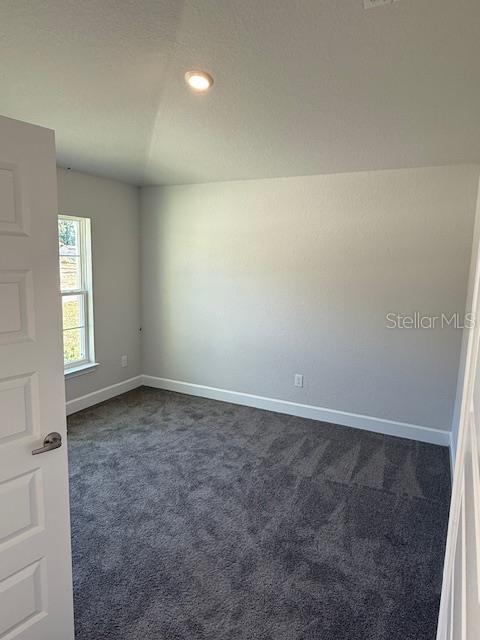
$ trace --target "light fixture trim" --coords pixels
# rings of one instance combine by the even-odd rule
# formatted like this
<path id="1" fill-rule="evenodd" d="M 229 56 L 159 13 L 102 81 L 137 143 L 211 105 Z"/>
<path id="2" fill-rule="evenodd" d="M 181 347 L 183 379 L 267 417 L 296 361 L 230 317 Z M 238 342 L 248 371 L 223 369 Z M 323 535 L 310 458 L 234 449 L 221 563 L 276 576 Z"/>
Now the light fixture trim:
<path id="1" fill-rule="evenodd" d="M 190 70 L 185 73 L 185 80 L 188 85 L 191 89 L 197 93 L 204 93 L 209 90 L 212 86 L 214 82 L 213 77 L 207 72 L 200 70 Z"/>

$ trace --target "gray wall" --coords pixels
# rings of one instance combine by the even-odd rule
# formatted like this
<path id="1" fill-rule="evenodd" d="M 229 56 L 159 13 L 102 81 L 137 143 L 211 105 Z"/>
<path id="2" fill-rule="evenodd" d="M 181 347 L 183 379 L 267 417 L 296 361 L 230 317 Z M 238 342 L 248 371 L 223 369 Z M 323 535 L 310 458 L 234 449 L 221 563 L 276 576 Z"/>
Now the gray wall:
<path id="1" fill-rule="evenodd" d="M 442 314 L 464 311 L 479 171 L 472 166 L 446 167 L 220 183 L 141 189 L 143 369 L 146 374 L 447 430 L 451 428 L 462 333 L 452 328 L 433 330 L 386 330 L 385 314 L 390 312 Z M 295 371 L 305 375 L 304 389 L 292 386 Z"/>
<path id="2" fill-rule="evenodd" d="M 100 364 L 96 371 L 66 380 L 67 401 L 141 374 L 140 313 L 140 277 L 138 189 L 120 182 L 91 176 L 77 172 L 58 169 L 59 213 L 91 217 L 96 359 Z M 121 357 L 124 353 L 128 356 L 128 365 L 125 369 L 121 367 Z"/>

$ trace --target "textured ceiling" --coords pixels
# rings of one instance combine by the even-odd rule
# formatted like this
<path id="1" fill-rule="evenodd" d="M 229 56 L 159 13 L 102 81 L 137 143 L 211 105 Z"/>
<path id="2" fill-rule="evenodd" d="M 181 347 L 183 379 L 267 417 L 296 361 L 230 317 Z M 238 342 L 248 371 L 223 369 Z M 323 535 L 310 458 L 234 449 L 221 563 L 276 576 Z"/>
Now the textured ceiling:
<path id="1" fill-rule="evenodd" d="M 361 0 L 0 0 L 0 114 L 55 128 L 60 165 L 140 184 L 182 183 L 338 172 L 480 161 L 480 0 L 404 0 L 366 11 Z M 204 68 L 213 74 L 216 84 L 207 96 L 192 95 L 182 78 L 188 68 Z"/>

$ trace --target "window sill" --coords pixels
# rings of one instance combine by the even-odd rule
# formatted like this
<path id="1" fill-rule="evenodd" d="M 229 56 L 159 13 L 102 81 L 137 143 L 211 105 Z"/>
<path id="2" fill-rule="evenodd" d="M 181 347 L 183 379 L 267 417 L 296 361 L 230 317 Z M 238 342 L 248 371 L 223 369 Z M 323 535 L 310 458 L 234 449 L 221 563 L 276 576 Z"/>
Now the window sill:
<path id="1" fill-rule="evenodd" d="M 64 370 L 64 375 L 65 379 L 69 379 L 92 372 L 99 366 L 99 363 L 87 363 L 78 366 L 69 368 Z"/>

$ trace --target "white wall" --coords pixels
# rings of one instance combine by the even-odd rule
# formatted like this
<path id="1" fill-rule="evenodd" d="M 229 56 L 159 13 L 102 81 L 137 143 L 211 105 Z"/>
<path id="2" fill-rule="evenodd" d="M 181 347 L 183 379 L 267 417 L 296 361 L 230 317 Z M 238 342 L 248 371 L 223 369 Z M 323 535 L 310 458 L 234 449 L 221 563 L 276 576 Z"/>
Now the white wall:
<path id="1" fill-rule="evenodd" d="M 96 177 L 77 172 L 58 169 L 59 213 L 91 217 L 96 360 L 101 364 L 95 371 L 66 380 L 67 400 L 71 400 L 141 374 L 140 311 L 140 278 L 138 188 L 115 181 Z M 124 353 L 128 356 L 128 365 L 125 369 L 121 367 L 121 357 Z"/>
<path id="2" fill-rule="evenodd" d="M 143 309 L 143 366 L 144 374 L 287 400 L 448 431 L 451 427 L 462 335 L 453 328 L 433 330 L 386 330 L 386 312 L 460 313 L 464 312 L 479 170 L 471 165 L 450 167 L 301 177 L 141 189 Z M 304 389 L 293 387 L 294 372 L 305 374 Z"/>

